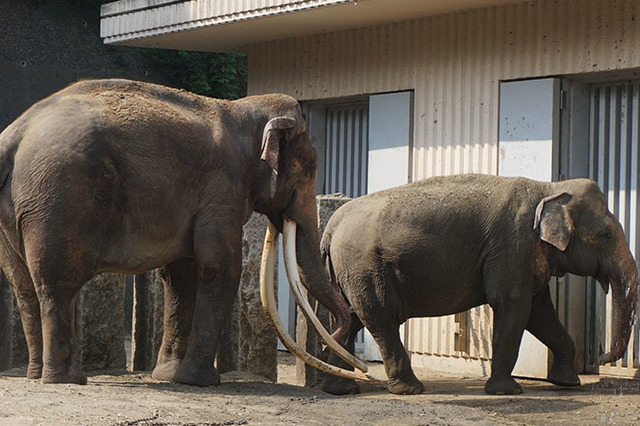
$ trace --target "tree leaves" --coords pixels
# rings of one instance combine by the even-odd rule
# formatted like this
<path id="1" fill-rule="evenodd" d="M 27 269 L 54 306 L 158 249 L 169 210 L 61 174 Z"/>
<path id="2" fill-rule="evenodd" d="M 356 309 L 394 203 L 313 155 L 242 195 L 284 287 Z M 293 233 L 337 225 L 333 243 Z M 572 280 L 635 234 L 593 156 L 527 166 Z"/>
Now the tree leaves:
<path id="1" fill-rule="evenodd" d="M 245 55 L 226 53 L 213 53 L 151 49 L 144 49 L 143 54 L 158 64 L 162 66 L 164 72 L 176 87 L 180 87 L 198 94 L 217 98 L 234 99 L 246 96 L 247 86 L 247 59 Z"/>

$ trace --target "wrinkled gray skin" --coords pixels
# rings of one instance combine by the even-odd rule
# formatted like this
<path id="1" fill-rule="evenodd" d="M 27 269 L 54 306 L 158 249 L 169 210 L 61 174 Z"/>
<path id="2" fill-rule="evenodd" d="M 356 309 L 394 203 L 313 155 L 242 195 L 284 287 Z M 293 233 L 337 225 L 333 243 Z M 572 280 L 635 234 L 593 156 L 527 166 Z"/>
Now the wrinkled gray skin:
<path id="1" fill-rule="evenodd" d="M 329 221 L 322 240 L 321 249 L 332 280 L 342 289 L 355 313 L 347 348 L 353 352 L 355 334 L 364 324 L 379 345 L 389 380 L 388 391 L 400 394 L 420 393 L 425 389 L 411 369 L 410 361 L 399 337 L 398 328 L 407 318 L 445 315 L 460 312 L 488 302 L 494 311 L 492 374 L 485 387 L 488 394 L 515 394 L 523 391 L 511 376 L 516 361 L 523 332 L 526 328 L 554 353 L 554 362 L 547 378 L 552 383 L 568 386 L 580 384 L 573 365 L 575 353 L 574 343 L 558 319 L 551 301 L 548 283 L 551 276 L 561 276 L 568 272 L 597 278 L 605 290 L 611 284 L 613 295 L 613 345 L 610 353 L 601 355 L 601 363 L 614 361 L 624 355 L 635 315 L 638 289 L 638 273 L 620 224 L 608 210 L 604 196 L 592 180 L 580 179 L 551 183 L 543 183 L 521 178 L 506 178 L 482 175 L 464 175 L 429 179 L 355 199 L 342 206 Z M 354 381 L 329 376 L 323 384 L 325 391 L 339 394 L 359 391 Z M 332 363 L 347 366 L 332 357 Z"/>
<path id="2" fill-rule="evenodd" d="M 241 274 L 242 228 L 254 210 L 265 214 L 281 230 L 283 213 L 298 223 L 297 254 L 303 280 L 311 293 L 332 311 L 340 327 L 335 336 L 342 342 L 351 323 L 347 304 L 335 287 L 330 286 L 320 258 L 315 197 L 316 160 L 297 101 L 284 95 L 264 95 L 232 101 L 216 100 L 152 84 L 120 80 L 79 81 L 31 107 L 0 135 L 0 265 L 15 289 L 29 349 L 28 377 L 50 382 L 86 383 L 86 379 L 78 360 L 74 322 L 75 303 L 83 283 L 97 273 L 107 271 L 135 273 L 166 265 L 171 279 L 165 290 L 165 332 L 153 377 L 196 385 L 219 384 L 219 376 L 213 365 L 219 335 L 231 310 Z M 264 126 L 275 117 L 287 117 L 276 127 L 262 145 Z"/>

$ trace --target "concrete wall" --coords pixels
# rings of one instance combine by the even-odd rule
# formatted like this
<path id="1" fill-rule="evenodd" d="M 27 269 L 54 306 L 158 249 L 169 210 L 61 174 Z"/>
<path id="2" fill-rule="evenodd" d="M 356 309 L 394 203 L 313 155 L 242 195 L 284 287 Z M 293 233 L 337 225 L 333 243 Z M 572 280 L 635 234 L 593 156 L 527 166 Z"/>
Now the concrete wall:
<path id="1" fill-rule="evenodd" d="M 55 0 L 26 1 L 21 0 L 3 0 L 0 16 L 0 98 L 0 132 L 32 104 L 80 79 L 93 78 L 120 77 L 164 83 L 164 78 L 160 70 L 150 63 L 137 49 L 109 46 L 105 46 L 99 36 L 99 9 L 80 9 L 65 1 Z"/>

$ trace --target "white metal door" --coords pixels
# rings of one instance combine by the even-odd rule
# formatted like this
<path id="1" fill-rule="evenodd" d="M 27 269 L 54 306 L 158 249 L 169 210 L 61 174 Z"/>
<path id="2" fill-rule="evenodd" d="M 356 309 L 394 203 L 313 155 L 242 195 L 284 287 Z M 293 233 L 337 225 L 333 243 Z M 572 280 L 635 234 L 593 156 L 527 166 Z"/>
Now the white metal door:
<path id="1" fill-rule="evenodd" d="M 638 152 L 640 144 L 640 81 L 611 84 L 597 84 L 590 87 L 589 151 L 590 157 L 590 177 L 598 182 L 599 186 L 607 197 L 609 209 L 618 217 L 625 231 L 630 248 L 636 260 L 640 244 L 638 200 L 637 190 L 640 179 L 640 161 Z M 632 333 L 628 350 L 624 357 L 616 363 L 598 367 L 597 359 L 601 353 L 608 352 L 611 346 L 611 292 L 605 294 L 594 280 L 590 280 L 587 300 L 588 304 L 589 320 L 587 325 L 589 346 L 586 362 L 589 371 L 636 377 L 640 372 L 640 328 L 637 320 Z"/>
<path id="2" fill-rule="evenodd" d="M 551 78 L 511 82 L 505 82 L 500 85 L 499 136 L 499 148 L 498 174 L 504 176 L 522 176 L 541 181 L 554 181 L 558 173 L 559 119 L 559 97 L 560 83 L 558 79 Z M 549 356 L 548 349 L 531 334 L 525 330 L 513 375 L 528 377 L 547 378 Z"/>

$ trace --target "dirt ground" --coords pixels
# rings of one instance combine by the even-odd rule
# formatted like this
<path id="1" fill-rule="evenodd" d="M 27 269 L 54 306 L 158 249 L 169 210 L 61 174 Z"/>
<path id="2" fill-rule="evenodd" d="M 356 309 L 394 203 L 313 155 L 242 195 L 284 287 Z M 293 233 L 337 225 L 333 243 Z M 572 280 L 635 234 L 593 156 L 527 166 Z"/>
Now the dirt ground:
<path id="1" fill-rule="evenodd" d="M 295 361 L 289 354 L 281 354 L 278 384 L 241 373 L 228 373 L 222 376 L 222 386 L 203 388 L 153 381 L 147 373 L 118 372 L 113 374 L 98 372 L 90 375 L 88 385 L 44 385 L 37 381 L 24 378 L 25 370 L 16 369 L 4 372 L 0 380 L 0 425 L 122 425 L 153 426 L 186 425 L 494 425 L 510 424 L 597 425 L 601 424 L 624 425 L 640 425 L 640 380 L 601 378 L 594 376 L 582 376 L 583 385 L 576 388 L 560 388 L 541 381 L 519 380 L 525 393 L 517 396 L 487 396 L 483 392 L 484 378 L 441 373 L 417 368 L 416 373 L 425 384 L 426 393 L 415 396 L 398 396 L 387 393 L 383 385 L 364 384 L 360 395 L 336 397 L 319 390 L 295 386 Z M 382 364 L 371 364 L 371 372 L 378 377 L 385 377 Z"/>

